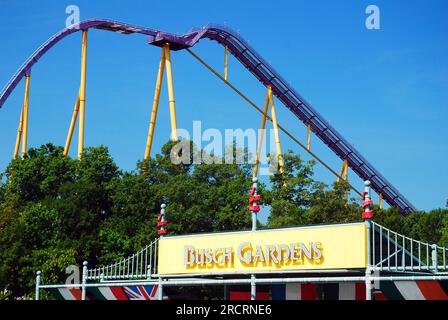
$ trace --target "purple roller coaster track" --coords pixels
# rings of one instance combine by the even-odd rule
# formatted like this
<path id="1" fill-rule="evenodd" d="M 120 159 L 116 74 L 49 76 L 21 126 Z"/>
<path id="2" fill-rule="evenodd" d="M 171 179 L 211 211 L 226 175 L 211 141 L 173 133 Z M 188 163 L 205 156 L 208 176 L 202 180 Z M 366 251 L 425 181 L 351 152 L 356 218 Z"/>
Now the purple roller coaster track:
<path id="1" fill-rule="evenodd" d="M 161 46 L 168 41 L 172 50 L 182 50 L 193 46 L 204 38 L 216 41 L 227 48 L 258 80 L 266 86 L 271 86 L 274 95 L 301 121 L 306 125 L 311 127 L 312 132 L 316 135 L 342 160 L 347 160 L 348 165 L 362 180 L 370 180 L 372 188 L 378 193 L 382 195 L 384 199 L 389 205 L 397 207 L 403 215 L 408 215 L 417 209 L 386 179 L 345 139 L 307 102 L 243 39 L 235 32 L 225 27 L 213 25 L 198 29 L 183 35 L 176 35 L 160 31 L 109 20 L 99 19 L 94 19 L 81 22 L 77 25 L 65 29 L 56 34 L 39 47 L 25 62 L 14 75 L 1 92 L 0 97 L 0 109 L 11 93 L 23 77 L 31 72 L 32 66 L 53 46 L 67 36 L 78 31 L 92 28 L 106 30 L 126 34 L 138 33 L 148 36 L 148 43 L 153 45 Z"/>

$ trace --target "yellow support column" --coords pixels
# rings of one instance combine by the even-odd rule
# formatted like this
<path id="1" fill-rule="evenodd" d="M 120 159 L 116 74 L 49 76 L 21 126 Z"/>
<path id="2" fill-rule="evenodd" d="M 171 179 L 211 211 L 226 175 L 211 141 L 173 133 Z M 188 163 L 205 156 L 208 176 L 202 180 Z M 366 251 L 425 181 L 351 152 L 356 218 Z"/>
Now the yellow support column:
<path id="1" fill-rule="evenodd" d="M 27 148 L 28 126 L 28 118 L 29 98 L 29 94 L 30 76 L 28 73 L 25 77 L 25 94 L 23 106 L 23 116 L 22 121 L 23 121 L 22 142 L 22 160 L 26 154 Z"/>
<path id="2" fill-rule="evenodd" d="M 228 48 L 229 47 L 225 46 L 224 51 L 224 78 L 227 82 L 228 80 Z"/>
<path id="3" fill-rule="evenodd" d="M 310 151 L 311 143 L 311 126 L 312 125 L 308 124 L 307 129 L 307 147 L 308 151 Z"/>
<path id="4" fill-rule="evenodd" d="M 340 181 L 345 180 L 344 177 L 344 176 L 346 173 L 347 160 L 344 160 L 340 171 L 339 174 L 338 178 L 338 182 L 342 182 Z"/>
<path id="5" fill-rule="evenodd" d="M 85 117 L 85 110 L 86 88 L 86 78 L 87 56 L 87 30 L 82 30 L 82 47 L 81 70 L 81 77 L 79 93 L 79 121 L 78 144 L 78 159 L 82 158 L 82 154 L 84 149 L 84 139 Z"/>
<path id="6" fill-rule="evenodd" d="M 343 164 L 340 171 L 338 178 L 338 182 L 340 182 L 343 180 L 347 182 L 348 184 L 348 164 L 347 160 L 344 160 Z M 348 191 L 346 191 L 345 194 L 345 199 L 347 203 L 348 201 Z"/>
<path id="7" fill-rule="evenodd" d="M 69 151 L 73 134 L 76 123 L 79 110 L 80 101 L 79 96 L 79 92 L 78 95 L 77 100 L 75 104 L 73 113 L 68 133 L 64 150 L 64 156 L 67 156 Z"/>
<path id="8" fill-rule="evenodd" d="M 269 95 L 269 91 L 267 91 L 264 108 L 263 113 L 262 120 L 259 137 L 258 142 L 257 151 L 254 168 L 253 177 L 254 178 L 256 178 L 258 174 L 259 159 L 260 159 L 262 145 L 263 143 L 264 134 L 266 122 L 270 96 Z"/>
<path id="9" fill-rule="evenodd" d="M 347 160 L 344 160 L 345 165 L 344 172 L 344 177 L 345 181 L 348 181 L 348 164 Z"/>
<path id="10" fill-rule="evenodd" d="M 164 52 L 166 69 L 168 89 L 169 101 L 170 112 L 171 126 L 172 131 L 171 138 L 172 141 L 178 141 L 177 127 L 176 118 L 176 110 L 175 105 L 174 90 L 172 72 L 172 68 L 170 56 L 170 50 L 169 45 L 170 44 L 166 43 L 163 48 Z"/>
<path id="11" fill-rule="evenodd" d="M 379 208 L 382 209 L 383 209 L 383 196 L 380 192 L 379 197 Z"/>
<path id="12" fill-rule="evenodd" d="M 165 64 L 165 57 L 164 50 L 162 50 L 162 54 L 160 59 L 158 72 L 152 109 L 149 128 L 145 152 L 144 156 L 144 160 L 148 160 L 150 156 L 152 146 L 154 130 L 156 123 L 157 114 L 158 108 L 161 89 Z"/>
<path id="13" fill-rule="evenodd" d="M 268 93 L 271 106 L 271 110 L 272 120 L 274 131 L 275 138 L 278 157 L 279 166 L 281 174 L 284 174 L 284 166 L 283 157 L 281 149 L 280 139 L 278 129 L 277 115 L 276 114 L 274 101 L 271 87 L 269 85 L 268 88 Z"/>
<path id="14" fill-rule="evenodd" d="M 14 152 L 13 157 L 14 160 L 17 159 L 18 154 L 20 146 L 22 136 L 23 128 L 23 117 L 24 105 L 22 105 L 20 116 L 19 123 L 16 140 Z"/>
<path id="15" fill-rule="evenodd" d="M 348 184 L 348 164 L 347 160 L 344 160 L 345 165 L 344 172 L 344 179 Z M 347 204 L 348 202 L 348 196 L 349 192 L 347 189 L 345 192 L 345 200 Z"/>

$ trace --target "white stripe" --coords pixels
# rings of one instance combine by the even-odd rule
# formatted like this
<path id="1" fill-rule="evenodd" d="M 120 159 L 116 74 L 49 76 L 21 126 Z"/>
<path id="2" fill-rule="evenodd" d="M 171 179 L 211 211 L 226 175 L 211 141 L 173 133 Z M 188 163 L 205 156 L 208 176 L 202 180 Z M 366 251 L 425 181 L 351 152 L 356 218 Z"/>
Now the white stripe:
<path id="1" fill-rule="evenodd" d="M 356 283 L 350 283 L 346 282 L 344 283 L 339 283 L 339 290 L 338 297 L 339 295 L 339 300 L 356 300 Z"/>
<path id="2" fill-rule="evenodd" d="M 286 287 L 285 292 L 286 290 L 285 299 L 288 300 L 301 300 L 301 285 L 299 284 L 286 284 Z"/>
<path id="3" fill-rule="evenodd" d="M 159 287 L 155 285 L 154 286 L 152 290 L 150 295 L 149 293 L 150 300 L 157 300 L 158 298 L 158 293 Z"/>
<path id="4" fill-rule="evenodd" d="M 62 288 L 58 289 L 61 295 L 63 296 L 64 300 L 76 300 L 75 298 L 68 288 Z"/>
<path id="5" fill-rule="evenodd" d="M 395 281 L 394 283 L 401 294 L 404 298 L 406 300 L 426 300 L 418 286 L 416 282 L 414 281 Z"/>
<path id="6" fill-rule="evenodd" d="M 107 300 L 117 300 L 117 299 L 109 287 L 100 287 L 98 288 L 101 293 L 105 298 Z"/>

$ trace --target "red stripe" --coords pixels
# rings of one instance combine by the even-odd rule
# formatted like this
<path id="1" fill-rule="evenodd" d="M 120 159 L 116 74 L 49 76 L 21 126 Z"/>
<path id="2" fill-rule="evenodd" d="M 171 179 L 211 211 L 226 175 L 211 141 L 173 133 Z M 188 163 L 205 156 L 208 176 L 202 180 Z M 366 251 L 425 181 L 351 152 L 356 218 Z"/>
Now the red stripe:
<path id="1" fill-rule="evenodd" d="M 251 295 L 249 291 L 230 291 L 230 295 L 229 296 L 230 300 L 249 300 L 251 299 Z"/>
<path id="2" fill-rule="evenodd" d="M 121 287 L 111 287 L 110 289 L 112 293 L 117 299 L 118 300 L 129 300 L 128 298 Z"/>
<path id="3" fill-rule="evenodd" d="M 312 283 L 306 283 L 301 285 L 301 300 L 317 300 L 317 288 L 316 284 Z"/>
<path id="4" fill-rule="evenodd" d="M 144 287 L 142 286 L 138 286 L 138 288 L 140 292 L 143 296 L 145 299 L 146 300 L 150 300 L 150 299 Z"/>
<path id="5" fill-rule="evenodd" d="M 381 292 L 375 292 L 374 295 L 374 300 L 388 300 L 386 296 Z"/>
<path id="6" fill-rule="evenodd" d="M 82 293 L 81 289 L 74 288 L 70 288 L 69 290 L 72 295 L 74 296 L 75 300 L 82 300 Z M 86 298 L 87 300 L 87 297 Z"/>
<path id="7" fill-rule="evenodd" d="M 269 300 L 269 292 L 257 292 L 256 295 L 256 300 Z"/>
<path id="8" fill-rule="evenodd" d="M 419 288 L 426 299 L 427 300 L 448 300 L 448 296 L 440 285 L 438 281 L 416 281 L 416 283 Z"/>
<path id="9" fill-rule="evenodd" d="M 361 283 L 355 283 L 355 300 L 366 300 L 366 286 L 364 282 L 359 282 Z"/>
<path id="10" fill-rule="evenodd" d="M 151 292 L 150 296 L 153 298 L 155 297 L 157 291 L 158 285 L 154 285 Z"/>
<path id="11" fill-rule="evenodd" d="M 230 291 L 229 300 L 251 300 L 251 295 L 250 291 Z M 257 292 L 256 295 L 256 300 L 269 300 L 269 292 Z"/>

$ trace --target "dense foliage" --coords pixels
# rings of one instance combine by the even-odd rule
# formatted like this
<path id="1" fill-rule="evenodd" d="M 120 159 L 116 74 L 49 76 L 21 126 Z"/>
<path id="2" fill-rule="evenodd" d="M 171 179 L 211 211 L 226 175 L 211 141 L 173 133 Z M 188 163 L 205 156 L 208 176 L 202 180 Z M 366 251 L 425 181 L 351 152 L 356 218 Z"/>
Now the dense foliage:
<path id="1" fill-rule="evenodd" d="M 130 172 L 120 170 L 105 147 L 87 148 L 81 160 L 74 160 L 63 156 L 62 148 L 49 144 L 28 151 L 25 158 L 12 161 L 7 168 L 0 184 L 0 298 L 30 296 L 34 289 L 35 270 L 40 270 L 46 282 L 63 282 L 66 276 L 65 268 L 70 265 L 79 265 L 85 260 L 94 265 L 112 262 L 136 251 L 156 237 L 156 219 L 161 203 L 166 202 L 170 234 L 246 229 L 250 227 L 250 216 L 247 209 L 252 167 L 248 165 L 192 164 L 173 164 L 170 158 L 172 143 L 167 143 L 161 152 L 147 162 L 138 162 L 135 170 Z M 340 182 L 330 187 L 314 179 L 313 174 L 314 162 L 303 162 L 299 156 L 290 152 L 284 155 L 285 165 L 285 175 L 275 174 L 271 176 L 269 188 L 261 183 L 262 202 L 271 210 L 267 224 L 259 227 L 272 227 L 353 221 L 360 220 L 361 210 L 354 198 L 347 205 L 344 196 L 347 186 Z M 395 209 L 381 210 L 377 208 L 375 217 L 381 224 L 414 238 L 448 246 L 448 210 L 442 209 L 417 213 L 404 219 Z"/>

